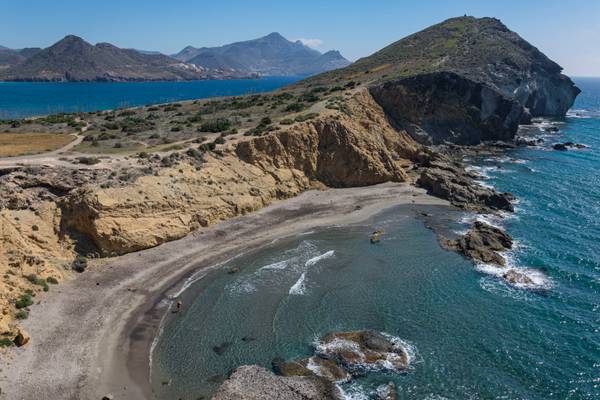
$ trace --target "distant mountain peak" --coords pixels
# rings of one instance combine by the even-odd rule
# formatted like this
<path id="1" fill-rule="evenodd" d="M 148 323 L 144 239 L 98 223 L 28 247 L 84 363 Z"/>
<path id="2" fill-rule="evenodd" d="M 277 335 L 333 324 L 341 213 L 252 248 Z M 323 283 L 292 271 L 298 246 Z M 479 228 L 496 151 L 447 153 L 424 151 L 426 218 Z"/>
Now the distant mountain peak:
<path id="1" fill-rule="evenodd" d="M 279 33 L 277 32 L 273 32 L 263 37 L 266 39 L 272 39 L 283 40 L 287 41 L 287 39 Z"/>
<path id="2" fill-rule="evenodd" d="M 172 57 L 182 61 L 197 65 L 206 68 L 222 68 L 274 76 L 310 75 L 346 66 L 350 64 L 338 51 L 328 52 L 324 54 L 303 44 L 300 40 L 290 41 L 276 31 L 256 39 L 233 43 L 218 47 L 206 48 L 207 47 L 197 48 L 188 46 Z"/>

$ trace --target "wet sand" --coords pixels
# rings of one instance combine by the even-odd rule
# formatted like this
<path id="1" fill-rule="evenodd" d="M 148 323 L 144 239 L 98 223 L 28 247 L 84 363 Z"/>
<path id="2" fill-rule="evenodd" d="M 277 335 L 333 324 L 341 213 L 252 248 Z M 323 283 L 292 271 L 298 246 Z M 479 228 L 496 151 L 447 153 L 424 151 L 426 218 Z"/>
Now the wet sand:
<path id="1" fill-rule="evenodd" d="M 388 208 L 403 204 L 448 205 L 445 201 L 427 195 L 424 191 L 405 184 L 389 183 L 370 187 L 307 192 L 295 198 L 278 202 L 257 212 L 232 219 L 193 233 L 185 238 L 143 251 L 112 259 L 99 261 L 77 279 L 58 286 L 33 308 L 29 318 L 22 326 L 33 336 L 31 343 L 12 352 L 8 365 L 3 366 L 0 381 L 3 397 L 11 399 L 100 399 L 110 393 L 114 398 L 131 400 L 152 398 L 149 382 L 149 362 L 150 350 L 166 308 L 165 301 L 181 290 L 188 277 L 201 275 L 230 258 L 267 245 L 275 239 L 296 235 L 315 228 L 360 222 Z"/>

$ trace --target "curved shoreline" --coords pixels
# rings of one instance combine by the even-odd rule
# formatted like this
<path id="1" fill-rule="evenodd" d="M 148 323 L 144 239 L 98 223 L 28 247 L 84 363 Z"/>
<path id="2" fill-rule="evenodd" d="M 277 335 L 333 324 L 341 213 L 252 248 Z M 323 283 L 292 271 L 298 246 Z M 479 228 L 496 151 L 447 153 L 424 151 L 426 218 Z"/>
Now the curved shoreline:
<path id="1" fill-rule="evenodd" d="M 185 280 L 199 271 L 208 271 L 222 261 L 269 244 L 274 239 L 291 236 L 319 227 L 360 222 L 388 208 L 401 204 L 450 205 L 446 201 L 426 195 L 425 191 L 406 184 L 389 183 L 368 187 L 306 192 L 294 198 L 278 202 L 254 213 L 232 219 L 193 233 L 182 239 L 140 252 L 98 262 L 79 278 L 59 286 L 32 309 L 31 317 L 22 325 L 32 335 L 32 342 L 26 347 L 15 349 L 0 381 L 0 386 L 9 398 L 99 399 L 109 393 L 116 399 L 142 399 L 153 398 L 149 380 L 149 361 L 150 349 L 165 311 L 163 299 L 181 286 Z"/>

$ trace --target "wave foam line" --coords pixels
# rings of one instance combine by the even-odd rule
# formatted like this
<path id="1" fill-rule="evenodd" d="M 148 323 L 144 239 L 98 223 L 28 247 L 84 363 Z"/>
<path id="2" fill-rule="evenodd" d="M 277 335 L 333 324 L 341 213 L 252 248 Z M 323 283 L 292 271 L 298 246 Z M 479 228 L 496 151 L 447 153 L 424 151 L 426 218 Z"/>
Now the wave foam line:
<path id="1" fill-rule="evenodd" d="M 335 252 L 334 250 L 331 250 L 323 254 L 312 258 L 307 261 L 306 260 L 305 266 L 312 266 L 316 264 L 320 261 L 334 256 Z"/>
<path id="2" fill-rule="evenodd" d="M 289 295 L 301 295 L 305 294 L 306 291 L 305 282 L 306 273 L 304 271 L 296 282 L 290 289 L 289 291 Z"/>

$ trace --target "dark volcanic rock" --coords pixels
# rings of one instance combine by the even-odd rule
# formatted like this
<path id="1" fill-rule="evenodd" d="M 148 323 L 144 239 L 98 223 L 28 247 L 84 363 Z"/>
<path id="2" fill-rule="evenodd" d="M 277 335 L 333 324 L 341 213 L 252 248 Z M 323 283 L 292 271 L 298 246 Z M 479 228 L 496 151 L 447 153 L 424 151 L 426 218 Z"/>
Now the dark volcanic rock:
<path id="1" fill-rule="evenodd" d="M 563 143 L 557 143 L 553 145 L 553 149 L 555 150 L 562 151 L 566 151 L 570 149 L 570 148 L 574 148 L 581 149 L 589 147 L 583 144 L 582 144 L 570 142 L 565 142 Z"/>
<path id="2" fill-rule="evenodd" d="M 564 151 L 568 150 L 568 146 L 565 144 L 561 143 L 557 143 L 553 145 L 553 149 L 555 150 Z"/>
<path id="3" fill-rule="evenodd" d="M 539 138 L 530 138 L 522 137 L 518 136 L 517 138 L 516 136 L 514 141 L 517 146 L 527 146 L 532 147 L 537 146 L 544 143 L 543 139 Z"/>
<path id="4" fill-rule="evenodd" d="M 324 358 L 334 360 L 353 375 L 359 375 L 368 370 L 403 370 L 407 368 L 410 362 L 410 357 L 406 348 L 393 338 L 372 330 L 340 332 L 330 334 L 324 337 L 316 349 L 317 354 Z"/>
<path id="5" fill-rule="evenodd" d="M 505 97 L 500 93 L 486 86 L 451 72 L 440 72 L 425 74 L 385 83 L 370 89 L 372 95 L 396 125 L 408 131 L 415 140 L 425 144 L 438 144 L 446 142 L 461 144 L 478 144 L 485 141 L 500 140 L 508 141 L 513 139 L 516 132 L 524 110 L 519 104 Z"/>
<path id="6" fill-rule="evenodd" d="M 506 262 L 499 252 L 511 249 L 513 242 L 511 237 L 501 230 L 487 224 L 477 221 L 469 232 L 459 239 L 446 241 L 445 246 L 451 250 L 456 251 L 473 260 L 494 264 L 501 266 L 505 266 Z"/>
<path id="7" fill-rule="evenodd" d="M 428 168 L 424 169 L 416 183 L 419 186 L 427 190 L 430 195 L 446 199 L 456 206 L 465 209 L 480 211 L 496 210 L 514 211 L 511 201 L 515 198 L 509 193 L 500 193 L 493 189 L 483 187 L 474 181 L 474 176 L 465 171 L 462 165 L 456 163 L 443 161 L 435 161 L 430 164 Z"/>
<path id="8" fill-rule="evenodd" d="M 296 400 L 333 400 L 342 398 L 339 391 L 333 383 L 323 378 L 313 376 L 303 377 L 285 377 L 277 376 L 262 367 L 254 366 L 243 366 L 236 369 L 233 373 L 221 386 L 213 396 L 213 400 L 271 400 L 275 399 Z"/>

